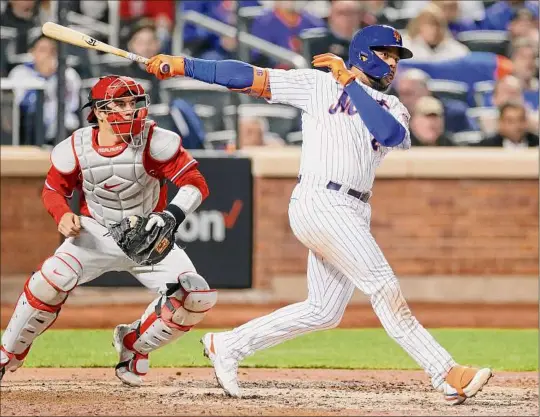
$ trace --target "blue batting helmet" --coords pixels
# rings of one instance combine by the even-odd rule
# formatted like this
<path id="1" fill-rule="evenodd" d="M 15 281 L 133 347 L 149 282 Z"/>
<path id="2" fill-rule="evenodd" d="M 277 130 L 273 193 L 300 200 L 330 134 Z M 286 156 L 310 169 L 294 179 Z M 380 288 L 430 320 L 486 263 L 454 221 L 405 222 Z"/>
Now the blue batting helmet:
<path id="1" fill-rule="evenodd" d="M 408 49 L 403 47 L 401 34 L 395 28 L 385 25 L 372 25 L 359 30 L 353 37 L 349 49 L 349 66 L 355 66 L 374 79 L 381 79 L 390 74 L 390 66 L 377 56 L 373 51 L 374 48 L 381 47 L 397 47 L 399 51 L 400 59 L 407 59 L 413 56 L 412 52 Z"/>

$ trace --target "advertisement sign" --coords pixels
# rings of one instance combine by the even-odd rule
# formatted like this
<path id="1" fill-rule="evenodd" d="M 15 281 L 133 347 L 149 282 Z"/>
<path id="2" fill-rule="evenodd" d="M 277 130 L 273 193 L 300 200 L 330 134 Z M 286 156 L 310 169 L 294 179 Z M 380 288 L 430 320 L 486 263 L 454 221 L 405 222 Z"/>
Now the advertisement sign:
<path id="1" fill-rule="evenodd" d="M 208 183 L 210 194 L 196 212 L 188 216 L 180 227 L 176 236 L 178 245 L 183 248 L 194 264 L 197 270 L 208 282 L 211 288 L 224 289 L 250 288 L 252 279 L 252 189 L 251 160 L 247 158 L 220 156 L 213 157 L 192 153 L 199 162 L 199 169 Z M 141 285 L 131 274 L 120 272 L 108 272 L 87 285 L 94 286 L 137 286 Z M 167 183 L 169 202 L 177 192 L 175 184 Z"/>

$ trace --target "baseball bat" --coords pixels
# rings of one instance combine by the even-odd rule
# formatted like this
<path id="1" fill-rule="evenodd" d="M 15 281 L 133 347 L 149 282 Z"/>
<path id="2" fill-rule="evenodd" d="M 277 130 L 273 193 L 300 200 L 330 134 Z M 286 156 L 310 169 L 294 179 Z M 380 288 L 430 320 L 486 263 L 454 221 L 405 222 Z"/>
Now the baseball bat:
<path id="1" fill-rule="evenodd" d="M 50 38 L 84 48 L 92 49 L 107 53 L 113 54 L 127 59 L 147 65 L 149 61 L 149 59 L 113 46 L 95 39 L 88 35 L 70 28 L 51 22 L 46 22 L 42 27 L 43 34 Z M 161 64 L 160 71 L 164 74 L 168 73 L 170 69 L 168 64 Z"/>

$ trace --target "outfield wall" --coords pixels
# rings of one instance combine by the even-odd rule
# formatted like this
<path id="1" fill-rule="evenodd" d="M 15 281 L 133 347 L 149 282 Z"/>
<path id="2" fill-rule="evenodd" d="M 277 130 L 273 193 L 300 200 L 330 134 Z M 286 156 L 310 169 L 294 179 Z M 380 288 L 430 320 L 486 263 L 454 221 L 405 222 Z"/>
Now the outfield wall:
<path id="1" fill-rule="evenodd" d="M 516 302 L 530 303 L 538 300 L 538 149 L 511 152 L 501 149 L 441 148 L 391 152 L 378 170 L 372 203 L 372 231 L 395 271 L 401 278 L 407 295 L 420 301 L 447 302 Z M 255 289 L 282 293 L 285 298 L 300 298 L 305 290 L 306 251 L 290 232 L 287 215 L 288 199 L 295 184 L 299 161 L 299 150 L 295 148 L 278 149 L 262 148 L 241 152 L 252 158 L 253 182 L 253 285 Z M 2 276 L 25 275 L 46 258 L 57 246 L 59 239 L 54 223 L 41 204 L 40 193 L 49 164 L 49 153 L 40 149 L 1 147 L 1 216 Z"/>

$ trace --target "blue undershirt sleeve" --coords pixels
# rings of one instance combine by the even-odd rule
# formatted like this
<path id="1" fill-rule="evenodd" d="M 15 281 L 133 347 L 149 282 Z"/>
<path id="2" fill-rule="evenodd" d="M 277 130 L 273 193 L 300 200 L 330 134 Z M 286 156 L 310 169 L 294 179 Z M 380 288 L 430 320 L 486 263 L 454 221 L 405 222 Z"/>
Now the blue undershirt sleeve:
<path id="1" fill-rule="evenodd" d="M 357 110 L 359 115 L 366 126 L 377 142 L 387 147 L 393 147 L 399 145 L 405 138 L 406 134 L 406 130 L 402 124 L 398 122 L 394 116 L 386 110 L 375 100 L 356 82 L 353 82 L 344 88 Z"/>
<path id="2" fill-rule="evenodd" d="M 211 84 L 216 84 L 233 89 L 241 89 L 251 87 L 253 83 L 253 66 L 244 62 L 235 60 L 226 60 L 220 61 L 191 58 L 185 58 L 185 75 L 192 78 Z"/>

